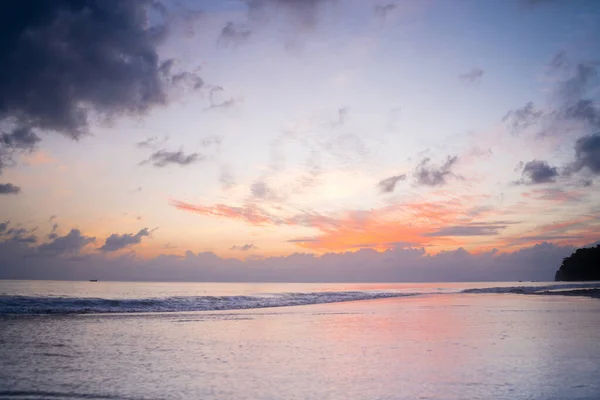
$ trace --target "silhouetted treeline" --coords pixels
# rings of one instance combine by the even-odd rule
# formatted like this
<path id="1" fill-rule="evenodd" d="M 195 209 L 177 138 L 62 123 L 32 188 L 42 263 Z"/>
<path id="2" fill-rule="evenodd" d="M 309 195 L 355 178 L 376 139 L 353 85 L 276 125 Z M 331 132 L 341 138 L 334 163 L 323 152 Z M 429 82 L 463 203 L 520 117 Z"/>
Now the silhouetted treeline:
<path id="1" fill-rule="evenodd" d="M 556 273 L 555 278 L 556 281 L 600 281 L 600 245 L 596 245 L 595 247 L 581 248 L 576 250 L 571 256 L 564 258 L 560 268 Z"/>

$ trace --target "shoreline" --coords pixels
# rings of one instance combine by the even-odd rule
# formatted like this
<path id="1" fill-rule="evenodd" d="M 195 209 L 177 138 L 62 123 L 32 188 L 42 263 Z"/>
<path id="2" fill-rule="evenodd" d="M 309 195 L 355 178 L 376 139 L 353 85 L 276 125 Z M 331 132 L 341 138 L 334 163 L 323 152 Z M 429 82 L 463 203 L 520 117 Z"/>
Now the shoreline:
<path id="1" fill-rule="evenodd" d="M 526 293 L 529 295 L 542 295 L 565 296 L 574 296 L 587 297 L 591 298 L 600 299 L 600 288 L 593 288 L 589 289 L 576 289 L 556 291 L 544 291 L 540 292 Z"/>

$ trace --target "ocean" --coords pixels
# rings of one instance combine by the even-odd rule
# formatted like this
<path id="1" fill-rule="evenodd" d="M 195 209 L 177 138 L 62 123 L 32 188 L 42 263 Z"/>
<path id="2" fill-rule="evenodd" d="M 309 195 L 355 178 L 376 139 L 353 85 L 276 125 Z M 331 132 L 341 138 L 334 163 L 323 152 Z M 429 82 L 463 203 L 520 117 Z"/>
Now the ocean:
<path id="1" fill-rule="evenodd" d="M 600 283 L 523 282 L 359 284 L 70 282 L 45 281 L 0 281 L 0 399 L 377 399 L 529 399 L 533 400 L 600 399 L 600 299 L 583 296 L 562 296 L 556 292 L 600 287 Z"/>

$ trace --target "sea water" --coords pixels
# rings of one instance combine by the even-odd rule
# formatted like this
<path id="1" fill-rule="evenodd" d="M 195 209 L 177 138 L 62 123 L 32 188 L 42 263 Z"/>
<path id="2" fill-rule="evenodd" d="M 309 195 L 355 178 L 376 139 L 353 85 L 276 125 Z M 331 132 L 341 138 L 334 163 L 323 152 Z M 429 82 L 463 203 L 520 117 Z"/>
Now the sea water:
<path id="1" fill-rule="evenodd" d="M 600 399 L 600 300 L 586 297 L 531 295 L 523 294 L 564 289 L 598 287 L 598 283 L 505 283 L 349 284 L 248 284 L 0 281 L 0 398 L 29 399 L 437 399 Z"/>

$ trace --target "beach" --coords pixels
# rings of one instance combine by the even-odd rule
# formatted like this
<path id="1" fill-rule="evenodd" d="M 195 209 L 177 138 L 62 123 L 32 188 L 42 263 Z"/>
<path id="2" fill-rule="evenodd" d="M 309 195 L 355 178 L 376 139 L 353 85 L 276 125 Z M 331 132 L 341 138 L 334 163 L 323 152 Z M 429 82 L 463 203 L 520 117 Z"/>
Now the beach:
<path id="1" fill-rule="evenodd" d="M 440 293 L 368 300 L 269 308 L 214 311 L 93 314 L 5 315 L 0 316 L 0 356 L 3 366 L 0 372 L 0 397 L 18 399 L 57 398 L 118 399 L 441 399 L 597 399 L 600 394 L 598 371 L 600 367 L 600 300 L 584 296 L 526 296 L 515 293 Z"/>

